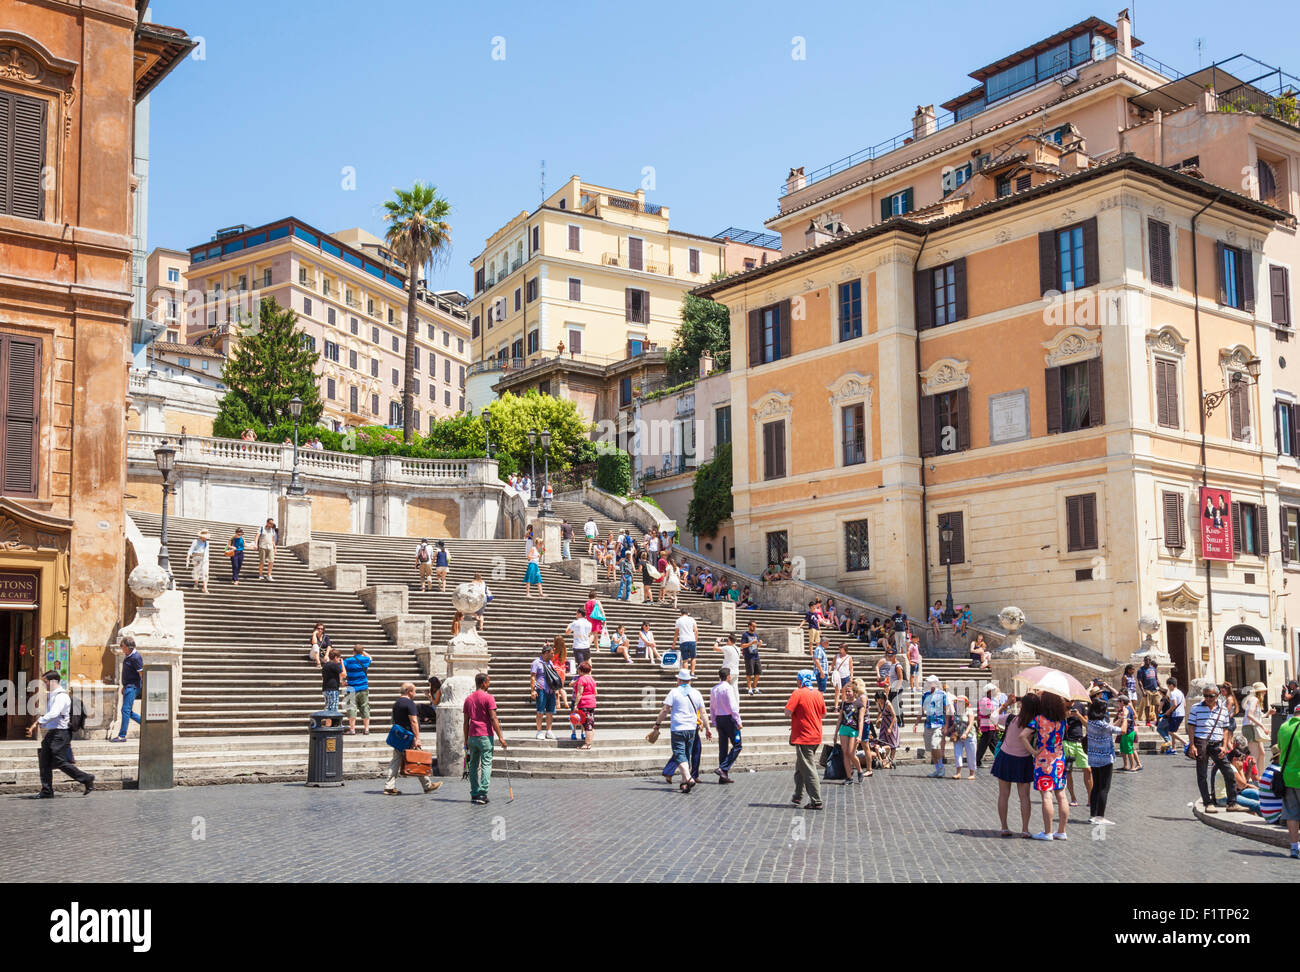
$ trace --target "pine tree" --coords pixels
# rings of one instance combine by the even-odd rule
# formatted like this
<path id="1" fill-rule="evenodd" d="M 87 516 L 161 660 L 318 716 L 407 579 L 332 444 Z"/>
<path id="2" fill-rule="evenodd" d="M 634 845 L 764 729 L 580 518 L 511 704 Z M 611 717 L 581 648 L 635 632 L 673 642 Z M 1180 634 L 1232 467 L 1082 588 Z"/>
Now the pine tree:
<path id="1" fill-rule="evenodd" d="M 261 301 L 257 322 L 238 326 L 236 340 L 223 370 L 222 379 L 228 390 L 222 399 L 214 426 L 214 435 L 237 436 L 250 425 L 260 432 L 290 417 L 287 403 L 296 395 L 303 401 L 300 423 L 304 427 L 314 425 L 320 418 L 323 408 L 314 368 L 320 356 L 304 341 L 305 335 L 296 325 L 296 313 L 291 309 L 281 307 L 272 297 Z"/>

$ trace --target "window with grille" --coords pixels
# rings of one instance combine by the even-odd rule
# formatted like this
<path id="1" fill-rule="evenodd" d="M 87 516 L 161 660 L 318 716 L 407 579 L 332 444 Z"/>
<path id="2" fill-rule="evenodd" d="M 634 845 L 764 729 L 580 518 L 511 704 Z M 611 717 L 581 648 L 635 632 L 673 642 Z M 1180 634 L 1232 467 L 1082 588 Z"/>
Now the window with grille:
<path id="1" fill-rule="evenodd" d="M 765 541 L 767 560 L 768 565 L 780 566 L 788 555 L 788 531 L 774 531 L 766 534 Z"/>
<path id="2" fill-rule="evenodd" d="M 869 569 L 868 520 L 857 520 L 844 523 L 844 534 L 847 571 L 861 571 Z"/>

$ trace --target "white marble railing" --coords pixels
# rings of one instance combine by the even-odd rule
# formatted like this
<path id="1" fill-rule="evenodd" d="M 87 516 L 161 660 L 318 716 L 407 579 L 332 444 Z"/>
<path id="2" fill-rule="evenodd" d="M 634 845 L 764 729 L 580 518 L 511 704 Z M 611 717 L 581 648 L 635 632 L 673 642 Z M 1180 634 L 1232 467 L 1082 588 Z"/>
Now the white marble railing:
<path id="1" fill-rule="evenodd" d="M 399 471 L 403 478 L 443 481 L 464 481 L 469 479 L 469 462 L 465 460 L 423 460 L 403 458 L 399 460 Z"/>

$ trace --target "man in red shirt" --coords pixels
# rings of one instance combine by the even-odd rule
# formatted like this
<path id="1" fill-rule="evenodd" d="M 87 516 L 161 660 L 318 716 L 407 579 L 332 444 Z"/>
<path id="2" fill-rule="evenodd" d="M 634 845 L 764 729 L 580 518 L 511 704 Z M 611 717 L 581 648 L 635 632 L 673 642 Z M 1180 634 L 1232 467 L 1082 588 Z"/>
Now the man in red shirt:
<path id="1" fill-rule="evenodd" d="M 800 805 L 805 787 L 810 800 L 803 809 L 818 810 L 823 808 L 816 762 L 817 751 L 822 742 L 822 723 L 826 713 L 824 695 L 812 687 L 816 678 L 811 671 L 803 670 L 797 673 L 798 686 L 784 707 L 791 720 L 790 744 L 795 747 L 795 791 L 791 803 L 796 806 Z"/>
<path id="2" fill-rule="evenodd" d="M 471 803 L 476 804 L 487 804 L 493 754 L 493 734 L 499 741 L 503 750 L 508 750 L 497 716 L 495 698 L 489 693 L 490 679 L 486 673 L 478 673 L 475 677 L 476 690 L 468 695 L 463 705 L 464 723 L 464 743 L 469 762 L 468 768 L 471 792 Z"/>

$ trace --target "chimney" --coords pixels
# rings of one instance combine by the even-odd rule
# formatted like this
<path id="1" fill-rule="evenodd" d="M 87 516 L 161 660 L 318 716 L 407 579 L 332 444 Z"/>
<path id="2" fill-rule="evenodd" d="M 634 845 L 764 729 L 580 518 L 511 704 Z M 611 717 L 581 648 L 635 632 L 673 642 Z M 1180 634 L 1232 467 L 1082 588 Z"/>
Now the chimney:
<path id="1" fill-rule="evenodd" d="M 810 220 L 809 225 L 806 230 L 805 235 L 805 244 L 806 248 L 811 248 L 830 241 L 834 239 L 834 235 L 827 229 L 818 225 L 815 220 Z"/>
<path id="2" fill-rule="evenodd" d="M 705 378 L 712 374 L 714 369 L 714 359 L 710 350 L 706 349 L 702 353 L 699 360 L 699 378 Z"/>
<path id="3" fill-rule="evenodd" d="M 913 133 L 916 140 L 931 134 L 937 130 L 936 116 L 933 104 L 925 106 L 918 106 L 913 119 Z"/>
<path id="4" fill-rule="evenodd" d="M 1126 57 L 1131 57 L 1132 43 L 1131 45 L 1132 33 L 1128 7 L 1118 12 L 1116 26 L 1117 33 L 1116 46 L 1117 53 Z"/>
<path id="5" fill-rule="evenodd" d="M 791 168 L 787 177 L 786 184 L 786 192 L 791 193 L 802 189 L 806 184 L 806 180 L 803 166 L 796 168 Z"/>

